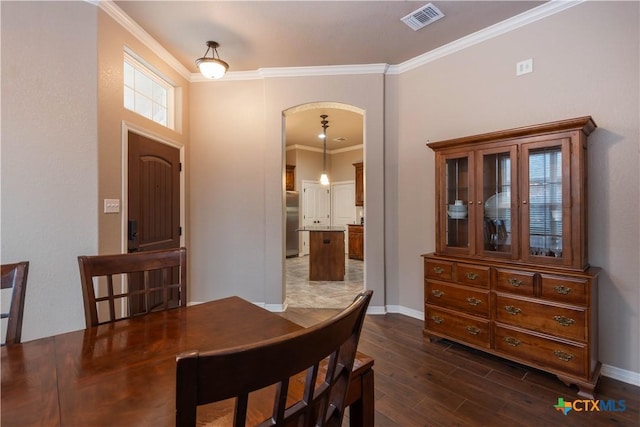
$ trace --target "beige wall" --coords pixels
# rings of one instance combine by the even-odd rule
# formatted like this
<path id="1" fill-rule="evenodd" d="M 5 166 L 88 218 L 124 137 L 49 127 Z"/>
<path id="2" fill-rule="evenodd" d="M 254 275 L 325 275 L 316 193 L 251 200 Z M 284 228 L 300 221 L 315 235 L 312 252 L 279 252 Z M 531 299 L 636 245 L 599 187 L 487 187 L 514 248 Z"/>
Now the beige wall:
<path id="1" fill-rule="evenodd" d="M 434 155 L 424 146 L 426 142 L 587 115 L 592 115 L 599 127 L 589 139 L 589 257 L 591 264 L 603 268 L 599 283 L 600 313 L 600 359 L 605 364 L 640 373 L 639 290 L 640 265 L 639 150 L 639 3 L 588 2 L 473 47 L 469 48 L 388 80 L 387 110 L 396 112 L 398 119 L 388 116 L 386 148 L 387 186 L 386 209 L 389 226 L 387 256 L 389 277 L 387 283 L 389 303 L 422 311 L 422 260 L 419 255 L 434 250 Z M 515 77 L 515 63 L 532 57 L 534 73 Z"/>
<path id="2" fill-rule="evenodd" d="M 2 52 L 1 111 L 2 168 L 1 191 L 2 200 L 1 221 L 1 260 L 3 264 L 26 260 L 30 262 L 22 337 L 24 341 L 85 327 L 77 259 L 79 254 L 96 252 L 98 244 L 97 228 L 98 214 L 96 203 L 98 174 L 97 119 L 96 27 L 98 13 L 96 7 L 86 2 L 1 2 L 1 48 Z"/>
<path id="3" fill-rule="evenodd" d="M 188 143 L 190 127 L 189 104 L 189 82 L 165 63 L 147 47 L 104 12 L 100 10 L 98 18 L 98 140 L 99 172 L 97 206 L 102 206 L 103 199 L 108 198 L 121 199 L 121 214 L 104 214 L 100 209 L 98 219 L 99 253 L 121 253 L 125 238 L 122 234 L 122 218 L 126 218 L 126 194 L 123 194 L 123 157 L 126 158 L 126 152 L 123 153 L 123 122 L 136 131 L 159 140 L 183 147 L 185 166 L 183 170 L 186 175 L 183 180 L 188 181 L 189 167 L 189 156 Z M 176 87 L 176 107 L 177 123 L 176 130 L 172 130 L 124 108 L 123 91 L 124 84 L 123 69 L 124 51 L 125 47 L 129 48 L 145 61 L 170 79 Z M 186 191 L 185 218 L 188 218 L 189 192 Z M 188 238 L 189 232 L 188 223 L 182 226 Z"/>

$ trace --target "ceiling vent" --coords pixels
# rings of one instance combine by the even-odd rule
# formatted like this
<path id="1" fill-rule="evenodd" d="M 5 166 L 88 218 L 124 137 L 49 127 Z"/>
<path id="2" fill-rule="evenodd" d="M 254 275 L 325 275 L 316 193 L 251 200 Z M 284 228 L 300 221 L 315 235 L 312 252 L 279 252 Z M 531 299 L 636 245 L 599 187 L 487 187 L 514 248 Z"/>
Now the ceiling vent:
<path id="1" fill-rule="evenodd" d="M 438 20 L 445 15 L 436 7 L 431 3 L 428 4 L 400 19 L 403 22 L 415 31 L 424 27 Z"/>

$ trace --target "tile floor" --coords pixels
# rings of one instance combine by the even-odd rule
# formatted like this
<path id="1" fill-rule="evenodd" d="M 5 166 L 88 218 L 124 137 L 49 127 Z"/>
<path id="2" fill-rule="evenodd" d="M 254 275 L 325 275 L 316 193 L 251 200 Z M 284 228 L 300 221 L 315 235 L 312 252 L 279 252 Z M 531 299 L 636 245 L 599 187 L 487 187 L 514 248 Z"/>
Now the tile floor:
<path id="1" fill-rule="evenodd" d="M 289 307 L 302 308 L 343 308 L 350 304 L 357 293 L 364 289 L 364 261 L 349 259 L 345 254 L 345 281 L 309 281 L 309 269 L 308 256 L 286 258 L 286 302 Z"/>

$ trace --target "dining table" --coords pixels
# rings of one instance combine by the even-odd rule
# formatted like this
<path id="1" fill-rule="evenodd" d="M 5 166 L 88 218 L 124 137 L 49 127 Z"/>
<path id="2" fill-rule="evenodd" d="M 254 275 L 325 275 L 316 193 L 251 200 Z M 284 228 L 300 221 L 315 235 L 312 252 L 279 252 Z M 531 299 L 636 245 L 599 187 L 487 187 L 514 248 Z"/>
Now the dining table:
<path id="1" fill-rule="evenodd" d="M 152 313 L 85 329 L 1 347 L 1 400 L 0 415 L 2 427 L 21 426 L 175 426 L 176 391 L 176 355 L 189 350 L 208 351 L 255 343 L 300 330 L 302 326 L 239 297 L 229 297 L 213 301 Z M 350 426 L 373 427 L 374 407 L 374 386 L 373 359 L 358 351 L 346 399 Z"/>

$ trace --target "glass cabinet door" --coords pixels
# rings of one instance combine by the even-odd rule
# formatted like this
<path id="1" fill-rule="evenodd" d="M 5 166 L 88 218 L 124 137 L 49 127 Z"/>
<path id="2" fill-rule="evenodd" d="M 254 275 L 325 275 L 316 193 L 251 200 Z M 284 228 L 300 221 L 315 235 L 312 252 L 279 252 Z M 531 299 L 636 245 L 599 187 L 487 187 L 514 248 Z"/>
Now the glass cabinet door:
<path id="1" fill-rule="evenodd" d="M 478 213 L 476 221 L 476 230 L 477 252 L 485 256 L 512 258 L 517 258 L 518 238 L 517 179 L 517 146 L 511 146 L 479 151 L 478 161 L 476 209 Z"/>
<path id="2" fill-rule="evenodd" d="M 571 262 L 570 225 L 570 211 L 571 207 L 569 190 L 570 158 L 570 150 L 569 139 L 532 143 L 523 145 L 522 167 L 523 173 L 522 194 L 523 192 L 522 209 L 523 213 L 522 220 L 522 257 L 532 262 L 542 262 L 548 264 L 566 264 Z"/>
<path id="3" fill-rule="evenodd" d="M 442 184 L 440 200 L 442 204 L 440 222 L 442 240 L 443 250 L 450 253 L 461 253 L 468 254 L 473 253 L 473 245 L 474 237 L 470 227 L 474 212 L 470 208 L 470 202 L 473 196 L 470 177 L 473 177 L 473 154 L 465 153 L 461 155 L 449 155 L 444 158 Z"/>

